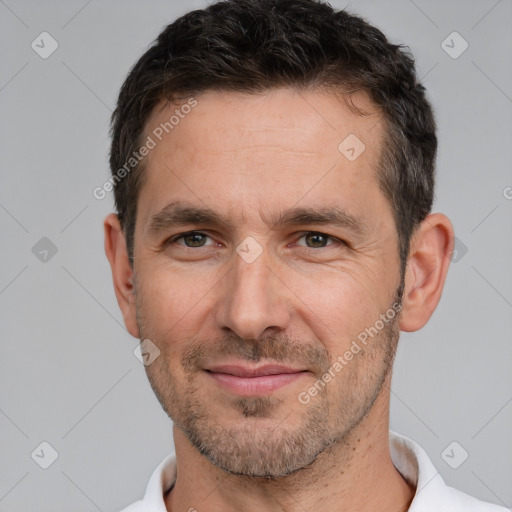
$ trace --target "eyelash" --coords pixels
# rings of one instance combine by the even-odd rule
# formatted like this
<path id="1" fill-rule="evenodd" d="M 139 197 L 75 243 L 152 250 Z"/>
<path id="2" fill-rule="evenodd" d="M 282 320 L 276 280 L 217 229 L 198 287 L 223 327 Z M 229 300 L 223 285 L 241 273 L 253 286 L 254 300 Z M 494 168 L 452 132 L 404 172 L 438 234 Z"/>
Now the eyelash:
<path id="1" fill-rule="evenodd" d="M 316 250 L 334 246 L 347 246 L 347 243 L 337 238 L 322 232 L 316 231 L 307 231 L 302 233 L 300 237 L 296 240 L 299 240 L 310 234 L 320 235 L 334 242 L 332 244 L 322 247 L 316 247 L 300 246 L 307 249 L 311 249 Z M 198 231 L 190 231 L 171 237 L 164 242 L 165 247 L 166 247 L 189 235 L 195 234 L 203 236 L 212 239 L 208 234 Z M 186 248 L 191 249 L 202 249 L 209 246 L 190 247 L 186 245 L 179 244 Z"/>

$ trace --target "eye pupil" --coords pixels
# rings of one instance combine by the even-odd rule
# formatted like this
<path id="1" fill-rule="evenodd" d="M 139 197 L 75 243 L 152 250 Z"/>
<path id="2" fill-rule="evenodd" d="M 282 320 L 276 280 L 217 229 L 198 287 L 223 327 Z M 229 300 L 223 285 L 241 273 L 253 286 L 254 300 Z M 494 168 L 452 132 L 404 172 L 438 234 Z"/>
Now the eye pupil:
<path id="1" fill-rule="evenodd" d="M 309 241 L 313 240 L 313 247 L 324 247 L 327 240 L 327 238 L 325 235 L 317 233 L 311 233 L 307 235 L 306 236 L 306 240 L 310 240 Z"/>
<path id="2" fill-rule="evenodd" d="M 194 247 L 199 247 L 204 245 L 204 239 L 205 235 L 198 233 L 190 233 L 185 236 L 184 239 L 187 245 L 187 246 Z M 191 240 L 191 244 L 189 243 Z"/>

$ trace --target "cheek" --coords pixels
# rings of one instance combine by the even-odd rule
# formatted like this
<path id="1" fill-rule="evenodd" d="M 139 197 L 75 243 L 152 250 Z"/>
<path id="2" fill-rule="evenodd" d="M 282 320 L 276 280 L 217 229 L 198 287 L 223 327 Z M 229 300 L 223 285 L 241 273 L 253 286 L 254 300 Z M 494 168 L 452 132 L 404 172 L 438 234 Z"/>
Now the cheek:
<path id="1" fill-rule="evenodd" d="M 191 330 L 201 324 L 199 318 L 207 303 L 207 293 L 212 285 L 208 286 L 207 279 L 197 279 L 197 277 L 187 276 L 168 269 L 160 271 L 155 271 L 150 274 L 145 274 L 140 281 L 144 284 L 137 290 L 138 305 L 146 330 L 162 342 L 166 342 L 166 340 L 191 335 Z"/>
<path id="2" fill-rule="evenodd" d="M 379 305 L 376 301 L 377 294 L 368 295 L 366 286 L 351 276 L 343 278 L 339 275 L 313 282 L 303 281 L 297 287 L 297 295 L 301 300 L 298 304 L 304 321 L 315 329 L 315 334 L 324 344 L 331 354 L 340 351 L 360 332 L 368 325 L 373 323 L 380 313 Z"/>

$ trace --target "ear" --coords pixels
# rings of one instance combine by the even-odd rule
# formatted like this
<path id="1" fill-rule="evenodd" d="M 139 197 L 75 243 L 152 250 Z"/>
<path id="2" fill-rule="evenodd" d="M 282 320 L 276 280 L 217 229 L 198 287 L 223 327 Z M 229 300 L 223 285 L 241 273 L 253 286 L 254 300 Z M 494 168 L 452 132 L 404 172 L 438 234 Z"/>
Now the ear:
<path id="1" fill-rule="evenodd" d="M 426 217 L 416 230 L 411 240 L 410 249 L 406 270 L 402 312 L 399 323 L 401 331 L 416 331 L 422 328 L 429 320 L 440 300 L 451 258 L 454 242 L 454 234 L 451 222 L 444 214 L 436 213 Z"/>
<path id="2" fill-rule="evenodd" d="M 124 236 L 117 214 L 112 213 L 107 216 L 104 221 L 105 247 L 105 251 L 111 267 L 115 292 L 119 306 L 123 315 L 125 325 L 129 333 L 136 338 L 140 338 L 136 318 L 136 312 L 132 270 L 130 264 Z"/>

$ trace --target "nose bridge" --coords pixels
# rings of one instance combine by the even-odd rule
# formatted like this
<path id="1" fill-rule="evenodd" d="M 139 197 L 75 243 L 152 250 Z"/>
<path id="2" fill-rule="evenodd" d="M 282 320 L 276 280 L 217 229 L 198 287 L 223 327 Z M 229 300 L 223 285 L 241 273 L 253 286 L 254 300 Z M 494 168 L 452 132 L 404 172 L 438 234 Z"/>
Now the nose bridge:
<path id="1" fill-rule="evenodd" d="M 245 339 L 255 340 L 269 327 L 281 330 L 285 329 L 289 321 L 289 314 L 284 285 L 274 274 L 271 256 L 267 250 L 263 250 L 253 261 L 249 258 L 244 258 L 244 250 L 253 250 L 242 243 L 238 254 L 234 254 L 233 268 L 226 276 L 226 287 L 220 302 L 217 320 L 220 328 L 229 328 Z"/>

